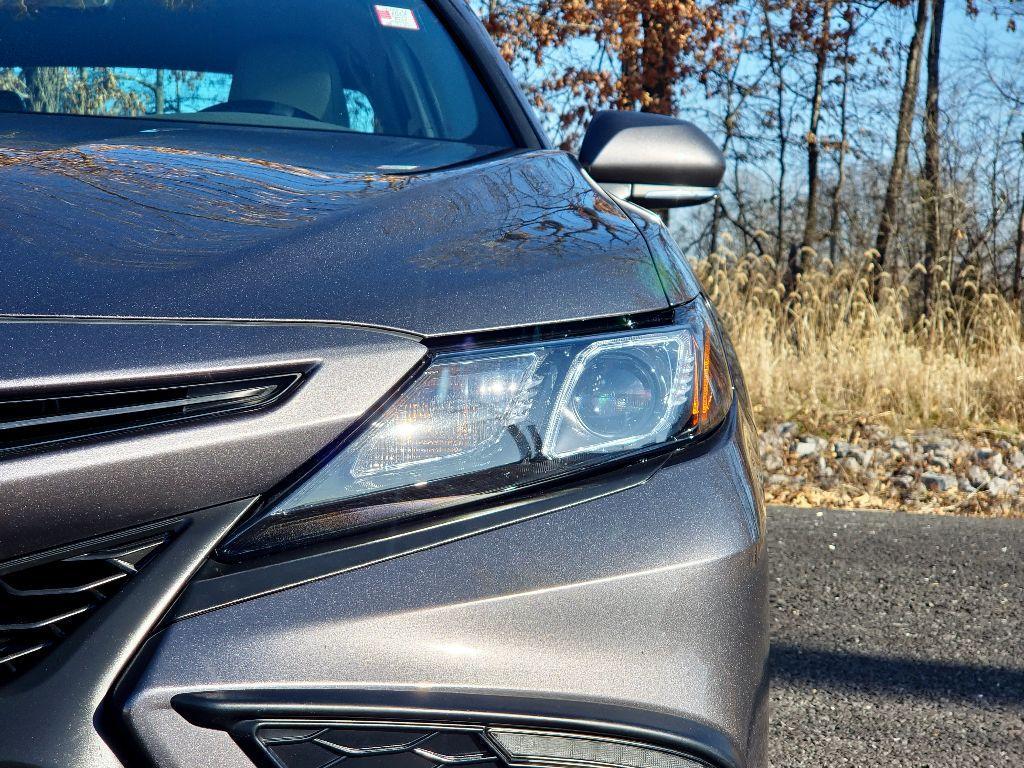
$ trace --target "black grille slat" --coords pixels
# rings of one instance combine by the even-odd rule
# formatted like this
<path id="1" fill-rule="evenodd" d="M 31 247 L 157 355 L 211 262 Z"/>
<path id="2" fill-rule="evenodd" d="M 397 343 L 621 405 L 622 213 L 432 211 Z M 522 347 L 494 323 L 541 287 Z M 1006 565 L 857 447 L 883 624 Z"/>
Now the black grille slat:
<path id="1" fill-rule="evenodd" d="M 197 382 L 128 389 L 107 389 L 83 392 L 55 393 L 46 397 L 33 396 L 15 399 L 0 397 L 0 453 L 50 445 L 72 439 L 81 439 L 204 416 L 225 414 L 269 406 L 293 388 L 302 376 L 299 372 L 217 382 Z"/>
<path id="2" fill-rule="evenodd" d="M 483 730 L 454 727 L 424 727 L 417 732 L 404 729 L 384 730 L 372 727 L 325 725 L 319 728 L 261 726 L 256 729 L 256 739 L 264 754 L 271 757 L 273 765 L 288 768 L 331 768 L 343 764 L 349 768 L 456 768 L 460 766 L 474 766 L 478 768 L 507 768 L 495 750 L 479 736 Z"/>
<path id="3" fill-rule="evenodd" d="M 70 634 L 149 562 L 149 558 L 167 541 L 167 530 L 115 545 L 98 545 L 93 549 L 67 551 L 48 560 L 45 555 L 0 569 L 0 684 L 21 673 Z"/>
<path id="4" fill-rule="evenodd" d="M 22 660 L 33 654 L 42 652 L 50 647 L 53 643 L 47 642 L 34 644 L 26 646 L 22 646 L 0 647 L 0 667 L 7 665 L 11 665 L 15 662 Z"/>

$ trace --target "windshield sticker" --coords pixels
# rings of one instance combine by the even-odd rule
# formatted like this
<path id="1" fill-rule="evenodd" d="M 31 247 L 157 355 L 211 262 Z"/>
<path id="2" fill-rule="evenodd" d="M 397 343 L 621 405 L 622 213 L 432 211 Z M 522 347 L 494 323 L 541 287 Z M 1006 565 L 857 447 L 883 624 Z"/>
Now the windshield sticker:
<path id="1" fill-rule="evenodd" d="M 419 30 L 419 25 L 412 10 L 407 8 L 378 5 L 374 6 L 379 21 L 382 26 L 410 30 Z"/>

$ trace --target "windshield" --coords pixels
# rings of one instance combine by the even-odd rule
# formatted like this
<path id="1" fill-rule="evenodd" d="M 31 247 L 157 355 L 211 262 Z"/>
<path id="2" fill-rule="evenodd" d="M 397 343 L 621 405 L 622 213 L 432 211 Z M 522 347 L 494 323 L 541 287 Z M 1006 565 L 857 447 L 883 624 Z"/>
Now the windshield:
<path id="1" fill-rule="evenodd" d="M 246 0 L 0 0 L 0 111 L 123 117 L 344 131 L 404 137 L 451 140 L 503 148 L 513 143 L 492 101 L 439 19 L 420 0 L 343 0 L 281 0 L 275 3 Z"/>

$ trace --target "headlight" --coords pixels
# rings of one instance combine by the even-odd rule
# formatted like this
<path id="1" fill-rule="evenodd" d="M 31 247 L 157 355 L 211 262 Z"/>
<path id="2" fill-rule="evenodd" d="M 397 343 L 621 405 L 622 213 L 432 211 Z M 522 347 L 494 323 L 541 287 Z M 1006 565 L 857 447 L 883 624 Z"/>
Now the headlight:
<path id="1" fill-rule="evenodd" d="M 512 346 L 437 353 L 388 405 L 314 469 L 237 532 L 220 550 L 227 558 L 284 547 L 376 526 L 557 480 L 586 469 L 692 439 L 717 425 L 728 411 L 733 394 L 718 333 L 700 298 L 680 310 L 673 326 Z"/>

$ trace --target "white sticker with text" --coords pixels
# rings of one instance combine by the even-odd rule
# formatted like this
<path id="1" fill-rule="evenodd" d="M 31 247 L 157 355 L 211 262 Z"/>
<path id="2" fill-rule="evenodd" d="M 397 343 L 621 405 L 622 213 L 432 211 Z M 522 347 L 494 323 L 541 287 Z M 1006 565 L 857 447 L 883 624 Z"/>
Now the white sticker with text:
<path id="1" fill-rule="evenodd" d="M 412 9 L 379 5 L 374 6 L 379 21 L 382 26 L 410 30 L 419 30 L 419 26 Z"/>

